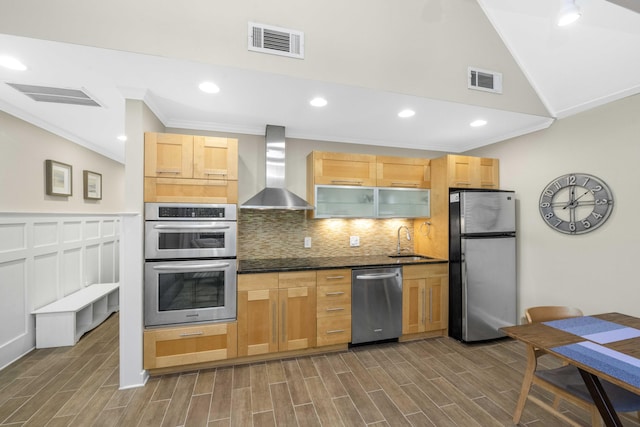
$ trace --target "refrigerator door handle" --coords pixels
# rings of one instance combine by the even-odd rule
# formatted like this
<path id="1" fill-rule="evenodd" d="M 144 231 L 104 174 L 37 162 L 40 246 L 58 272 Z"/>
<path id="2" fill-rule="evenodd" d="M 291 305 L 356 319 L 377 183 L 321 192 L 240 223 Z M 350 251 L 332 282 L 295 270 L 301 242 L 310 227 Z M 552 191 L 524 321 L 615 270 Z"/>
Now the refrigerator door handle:
<path id="1" fill-rule="evenodd" d="M 461 307 L 462 305 L 461 319 L 464 331 L 468 330 L 467 329 L 467 317 L 468 309 L 467 305 L 468 297 L 467 291 L 468 291 L 466 284 L 467 284 L 467 272 L 465 256 L 465 246 L 462 242 L 462 250 L 460 255 L 461 275 L 461 283 L 465 284 L 461 290 Z"/>

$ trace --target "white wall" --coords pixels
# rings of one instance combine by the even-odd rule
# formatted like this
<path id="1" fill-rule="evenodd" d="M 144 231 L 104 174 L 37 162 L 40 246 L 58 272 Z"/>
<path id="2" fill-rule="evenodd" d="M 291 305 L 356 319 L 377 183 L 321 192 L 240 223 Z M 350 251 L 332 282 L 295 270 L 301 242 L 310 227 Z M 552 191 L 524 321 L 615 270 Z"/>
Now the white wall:
<path id="1" fill-rule="evenodd" d="M 548 129 L 476 150 L 470 153 L 500 159 L 500 180 L 503 187 L 517 191 L 518 233 L 518 257 L 519 313 L 529 306 L 558 304 L 577 306 L 589 314 L 613 311 L 639 316 L 640 286 L 636 277 L 640 238 L 640 233 L 637 228 L 640 205 L 638 194 L 640 147 L 640 95 L 636 95 L 575 116 L 557 121 Z M 602 178 L 612 190 L 614 198 L 613 213 L 605 224 L 592 232 L 582 235 L 565 235 L 551 229 L 541 218 L 538 207 L 540 194 L 544 187 L 556 177 L 573 172 L 588 173 Z"/>
<path id="2" fill-rule="evenodd" d="M 466 0 L 429 1 L 421 0 L 348 0 L 301 1 L 297 0 L 262 1 L 242 0 L 221 2 L 207 1 L 191 1 L 188 7 L 176 7 L 175 0 L 112 0 L 108 2 L 65 0 L 46 2 L 39 0 L 5 0 L 0 3 L 0 29 L 7 34 L 155 55 L 279 74 L 314 80 L 331 82 L 546 116 L 549 114 L 527 79 L 476 1 Z M 247 51 L 247 33 L 249 21 L 293 29 L 305 32 L 305 59 L 301 60 Z M 467 89 L 466 76 L 468 65 L 504 73 L 505 92 L 500 96 Z"/>
<path id="3" fill-rule="evenodd" d="M 119 280 L 119 254 L 120 218 L 116 213 L 123 209 L 124 180 L 124 166 L 112 160 L 0 111 L 0 228 L 0 335 L 0 368 L 35 347 L 35 324 L 31 311 L 83 287 L 98 282 L 113 282 Z M 73 193 L 70 197 L 49 196 L 45 194 L 45 159 L 51 159 L 72 165 Z M 83 196 L 82 172 L 85 168 L 103 175 L 102 200 L 85 200 Z"/>
<path id="4" fill-rule="evenodd" d="M 120 220 L 117 215 L 108 216 L 67 214 L 12 214 L 0 213 L 0 320 L 0 369 L 35 348 L 35 320 L 32 311 L 89 285 L 96 283 L 110 283 L 119 281 L 119 250 Z"/>
<path id="5" fill-rule="evenodd" d="M 0 110 L 0 211 L 23 212 L 88 212 L 92 213 L 119 212 L 123 209 L 124 175 L 124 165 L 14 117 Z M 66 197 L 45 195 L 45 161 L 48 159 L 72 165 L 72 196 Z M 85 200 L 83 196 L 83 170 L 89 170 L 102 175 L 102 200 Z"/>

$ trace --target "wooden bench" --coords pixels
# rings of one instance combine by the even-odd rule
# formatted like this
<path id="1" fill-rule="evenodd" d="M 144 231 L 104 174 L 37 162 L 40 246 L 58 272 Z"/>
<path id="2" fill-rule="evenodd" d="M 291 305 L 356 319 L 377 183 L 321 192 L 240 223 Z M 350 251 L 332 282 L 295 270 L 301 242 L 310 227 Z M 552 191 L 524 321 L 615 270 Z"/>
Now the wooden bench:
<path id="1" fill-rule="evenodd" d="M 36 317 L 36 348 L 43 348 L 65 346 L 71 346 L 78 342 L 81 336 L 103 322 L 110 314 L 119 310 L 119 283 L 102 283 L 88 286 L 32 312 Z"/>

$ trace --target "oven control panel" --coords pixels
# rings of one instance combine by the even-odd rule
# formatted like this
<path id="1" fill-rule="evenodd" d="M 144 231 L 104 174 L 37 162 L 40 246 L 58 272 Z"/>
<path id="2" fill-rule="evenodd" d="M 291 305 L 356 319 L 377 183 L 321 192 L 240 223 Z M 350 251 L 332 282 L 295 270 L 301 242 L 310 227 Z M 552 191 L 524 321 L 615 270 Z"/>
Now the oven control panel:
<path id="1" fill-rule="evenodd" d="M 145 203 L 145 220 L 223 220 L 232 221 L 236 220 L 237 205 L 233 204 L 183 204 L 161 203 Z"/>

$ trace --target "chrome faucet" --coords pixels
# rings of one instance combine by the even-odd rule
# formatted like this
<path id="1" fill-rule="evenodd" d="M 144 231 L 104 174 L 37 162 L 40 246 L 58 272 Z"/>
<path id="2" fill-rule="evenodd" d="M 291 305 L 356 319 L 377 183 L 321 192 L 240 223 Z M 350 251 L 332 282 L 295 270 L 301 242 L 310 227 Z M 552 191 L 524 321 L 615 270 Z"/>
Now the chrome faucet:
<path id="1" fill-rule="evenodd" d="M 408 227 L 404 225 L 403 225 L 399 227 L 397 231 L 397 255 L 400 255 L 401 251 L 400 238 L 400 232 L 403 227 L 406 231 L 406 237 L 409 242 L 411 239 L 410 232 Z"/>

